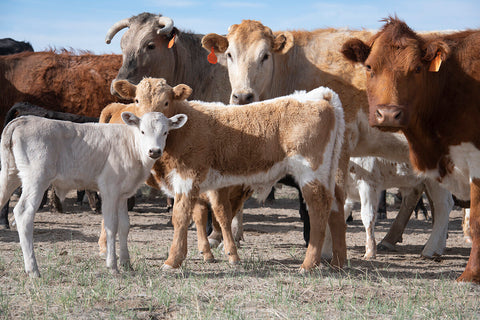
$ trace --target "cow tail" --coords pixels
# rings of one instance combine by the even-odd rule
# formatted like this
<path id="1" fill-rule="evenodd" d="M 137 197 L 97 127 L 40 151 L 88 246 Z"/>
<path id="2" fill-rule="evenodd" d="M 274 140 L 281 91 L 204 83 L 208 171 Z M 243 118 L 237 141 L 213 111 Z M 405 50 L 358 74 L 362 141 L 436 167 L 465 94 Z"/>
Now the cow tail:
<path id="1" fill-rule="evenodd" d="M 335 139 L 332 155 L 332 164 L 330 182 L 330 186 L 334 191 L 336 173 L 338 168 L 338 164 L 342 153 L 343 144 L 344 140 L 345 128 L 344 111 L 339 96 L 332 89 L 331 94 L 330 102 L 334 109 L 336 122 Z"/>
<path id="2" fill-rule="evenodd" d="M 18 176 L 18 170 L 15 163 L 15 159 L 12 150 L 12 137 L 18 122 L 23 122 L 26 120 L 21 118 L 16 118 L 5 127 L 1 136 L 0 147 L 1 145 L 0 154 L 1 165 L 0 174 L 0 207 L 2 207 L 6 204 L 14 190 L 20 186 L 21 182 Z"/>

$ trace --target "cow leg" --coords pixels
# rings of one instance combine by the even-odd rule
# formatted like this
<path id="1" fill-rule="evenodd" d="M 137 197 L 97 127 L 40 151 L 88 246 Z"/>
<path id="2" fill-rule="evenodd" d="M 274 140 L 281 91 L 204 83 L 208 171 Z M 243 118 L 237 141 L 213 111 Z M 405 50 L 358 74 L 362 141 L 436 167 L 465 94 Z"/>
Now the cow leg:
<path id="1" fill-rule="evenodd" d="M 366 231 L 366 251 L 363 259 L 376 259 L 376 245 L 374 231 L 375 223 L 376 219 L 379 194 L 376 190 L 375 187 L 362 180 L 357 182 L 359 187 L 359 192 L 361 203 L 361 215 L 362 221 Z"/>
<path id="2" fill-rule="evenodd" d="M 246 200 L 253 194 L 253 190 L 248 187 L 243 186 L 237 186 L 230 188 L 230 192 L 229 199 L 232 211 L 233 216 L 232 223 L 232 232 L 235 242 L 239 247 L 240 243 L 240 240 L 243 240 L 243 207 Z"/>
<path id="3" fill-rule="evenodd" d="M 212 212 L 212 231 L 210 235 L 208 236 L 208 240 L 211 247 L 212 248 L 217 248 L 220 244 L 222 241 L 222 237 L 221 228 L 214 214 Z"/>
<path id="4" fill-rule="evenodd" d="M 106 255 L 106 266 L 114 273 L 118 273 L 117 263 L 116 258 L 116 243 L 115 245 L 117 230 L 118 232 L 118 200 L 113 198 L 112 193 L 105 192 L 100 192 L 104 195 L 106 195 L 102 200 L 102 213 L 106 235 L 107 246 Z"/>
<path id="5" fill-rule="evenodd" d="M 101 209 L 101 202 L 97 192 L 88 190 L 85 190 L 85 194 L 87 195 L 88 202 L 90 207 L 92 211 L 96 213 L 100 213 Z"/>
<path id="6" fill-rule="evenodd" d="M 471 181 L 470 186 L 471 203 L 470 210 L 470 230 L 472 238 L 472 246 L 468 262 L 464 271 L 457 281 L 473 282 L 479 284 L 480 284 L 480 179 L 476 178 Z"/>
<path id="7" fill-rule="evenodd" d="M 107 250 L 107 235 L 105 229 L 104 219 L 102 219 L 101 226 L 101 233 L 98 241 L 99 249 L 99 255 L 102 256 L 106 254 Z"/>
<path id="8" fill-rule="evenodd" d="M 214 258 L 207 236 L 206 228 L 208 216 L 208 203 L 203 199 L 199 199 L 196 203 L 193 209 L 193 219 L 196 225 L 197 233 L 197 243 L 199 252 L 202 254 L 205 262 L 214 262 Z"/>
<path id="9" fill-rule="evenodd" d="M 307 205 L 310 221 L 310 239 L 305 258 L 301 266 L 301 271 L 306 271 L 310 270 L 319 264 L 321 260 L 321 252 L 324 239 L 326 226 L 329 221 L 330 211 L 332 202 L 332 198 L 327 190 L 318 180 L 314 180 L 302 187 L 302 193 Z M 335 246 L 333 249 L 334 258 L 338 259 L 338 253 L 335 253 Z M 342 220 L 345 225 L 343 214 L 342 211 Z M 335 242 L 335 239 L 331 239 Z"/>
<path id="10" fill-rule="evenodd" d="M 434 212 L 435 216 L 433 220 L 432 232 L 422 252 L 422 256 L 429 258 L 442 255 L 446 245 L 447 236 L 448 230 L 449 216 L 454 204 L 451 193 L 440 186 L 436 181 L 425 180 L 426 192 L 432 206 L 432 213 Z"/>
<path id="11" fill-rule="evenodd" d="M 468 208 L 462 208 L 463 212 L 462 227 L 464 235 L 464 239 L 466 243 L 472 243 L 472 240 L 470 230 L 470 209 Z"/>
<path id="12" fill-rule="evenodd" d="M 232 209 L 230 201 L 230 188 L 223 188 L 213 191 L 209 191 L 208 194 L 209 199 L 212 206 L 212 209 L 222 231 L 222 235 L 224 246 L 224 250 L 231 264 L 237 264 L 240 260 L 238 255 L 237 250 L 232 232 L 232 227 L 231 225 L 233 217 Z"/>
<path id="13" fill-rule="evenodd" d="M 24 258 L 25 272 L 31 277 L 40 277 L 40 274 L 34 252 L 33 239 L 34 217 L 37 210 L 42 200 L 44 192 L 48 188 L 48 183 L 39 183 L 38 186 L 27 184 L 24 185 L 22 189 L 22 194 L 17 204 L 13 210 L 20 242 Z"/>
<path id="14" fill-rule="evenodd" d="M 183 193 L 181 194 L 175 194 L 172 218 L 172 222 L 174 229 L 174 234 L 171 247 L 169 253 L 169 255 L 162 268 L 164 270 L 175 268 L 179 268 L 186 257 L 188 248 L 187 247 L 187 236 L 188 228 L 190 223 L 194 205 L 198 198 L 198 191 L 193 190 L 188 194 Z"/>
<path id="15" fill-rule="evenodd" d="M 118 203 L 118 227 L 119 249 L 119 263 L 124 269 L 129 270 L 132 268 L 131 266 L 129 253 L 127 241 L 129 232 L 130 225 L 129 220 L 127 199 L 121 199 Z"/>
<path id="16" fill-rule="evenodd" d="M 2 208 L 0 214 L 0 229 L 10 229 L 9 223 L 8 220 L 9 205 L 9 201 L 7 201 L 7 202 Z"/>
<path id="17" fill-rule="evenodd" d="M 377 250 L 394 250 L 396 242 L 401 242 L 402 236 L 405 228 L 410 218 L 417 203 L 423 192 L 425 187 L 423 183 L 422 183 L 410 189 L 408 188 L 409 192 L 402 196 L 402 202 L 398 213 L 387 234 L 379 244 Z"/>

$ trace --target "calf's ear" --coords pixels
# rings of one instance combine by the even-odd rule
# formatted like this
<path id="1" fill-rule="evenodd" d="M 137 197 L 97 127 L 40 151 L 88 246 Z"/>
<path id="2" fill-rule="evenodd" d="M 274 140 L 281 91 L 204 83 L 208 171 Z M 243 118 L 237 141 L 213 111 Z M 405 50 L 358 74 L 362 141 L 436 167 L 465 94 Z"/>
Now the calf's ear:
<path id="1" fill-rule="evenodd" d="M 133 99 L 135 98 L 136 90 L 136 86 L 132 84 L 126 80 L 117 80 L 119 81 L 115 81 L 113 85 L 115 90 L 118 92 L 121 97 L 128 99 Z"/>
<path id="2" fill-rule="evenodd" d="M 228 39 L 224 36 L 219 35 L 214 33 L 212 33 L 205 35 L 202 39 L 202 45 L 205 49 L 209 51 L 213 48 L 216 53 L 224 53 L 228 48 L 229 42 L 228 44 Z"/>
<path id="3" fill-rule="evenodd" d="M 138 127 L 140 122 L 140 118 L 137 117 L 137 116 L 130 112 L 122 112 L 121 116 L 123 121 L 125 122 L 125 124 Z"/>
<path id="4" fill-rule="evenodd" d="M 361 40 L 357 38 L 352 38 L 347 41 L 342 45 L 341 52 L 344 56 L 346 58 L 351 61 L 356 62 L 364 63 L 368 57 L 370 53 L 370 47 Z"/>
<path id="5" fill-rule="evenodd" d="M 176 100 L 184 100 L 188 98 L 191 95 L 192 91 L 192 90 L 188 85 L 184 84 L 179 84 L 173 88 L 173 98 Z"/>
<path id="6" fill-rule="evenodd" d="M 170 125 L 170 130 L 177 129 L 178 129 L 184 126 L 188 119 L 187 115 L 183 114 L 177 114 L 169 119 Z"/>
<path id="7" fill-rule="evenodd" d="M 276 34 L 272 47 L 273 51 L 283 54 L 286 54 L 294 45 L 294 38 L 292 33 L 288 32 L 283 32 Z"/>

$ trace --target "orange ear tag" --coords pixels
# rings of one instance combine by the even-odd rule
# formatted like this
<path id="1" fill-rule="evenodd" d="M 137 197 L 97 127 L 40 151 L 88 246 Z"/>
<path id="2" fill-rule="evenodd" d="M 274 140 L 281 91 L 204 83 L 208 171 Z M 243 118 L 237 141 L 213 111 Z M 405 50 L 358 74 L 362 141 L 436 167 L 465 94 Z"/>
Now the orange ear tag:
<path id="1" fill-rule="evenodd" d="M 214 51 L 214 47 L 212 45 L 211 51 L 209 55 L 207 57 L 208 62 L 212 64 L 216 64 L 217 62 L 217 56 L 216 56 Z"/>
<path id="2" fill-rule="evenodd" d="M 171 48 L 172 48 L 175 42 L 175 40 L 176 34 L 174 34 L 172 38 L 169 42 L 167 47 L 170 49 Z"/>
<path id="3" fill-rule="evenodd" d="M 440 68 L 442 62 L 441 55 L 440 51 L 438 51 L 435 58 L 432 61 L 430 65 L 429 70 L 431 72 L 438 72 Z"/>

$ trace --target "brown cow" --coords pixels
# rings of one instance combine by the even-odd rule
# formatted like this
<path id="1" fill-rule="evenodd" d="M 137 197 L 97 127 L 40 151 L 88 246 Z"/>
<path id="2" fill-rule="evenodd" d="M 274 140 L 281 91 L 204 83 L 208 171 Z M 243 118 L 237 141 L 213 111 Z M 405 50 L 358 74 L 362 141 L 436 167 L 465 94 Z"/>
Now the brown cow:
<path id="1" fill-rule="evenodd" d="M 122 57 L 118 55 L 112 55 L 74 54 L 70 52 L 57 53 L 51 51 L 47 52 L 27 52 L 5 56 L 0 56 L 0 120 L 3 125 L 5 115 L 15 102 L 28 102 L 51 110 L 71 113 L 94 117 L 98 117 L 101 111 L 107 104 L 117 101 L 125 101 L 111 95 L 109 91 L 110 83 L 115 76 L 122 63 Z"/>
<path id="2" fill-rule="evenodd" d="M 384 130 L 402 130 L 409 142 L 411 162 L 416 169 L 439 181 L 456 194 L 460 183 L 470 182 L 472 248 L 466 268 L 457 281 L 469 281 L 480 283 L 480 130 L 480 118 L 480 30 L 463 31 L 447 35 L 433 35 L 423 36 L 416 33 L 396 17 L 389 17 L 381 30 L 367 42 L 357 39 L 351 39 L 344 44 L 342 51 L 348 59 L 365 64 L 367 78 L 367 90 L 370 109 L 370 124 Z"/>

